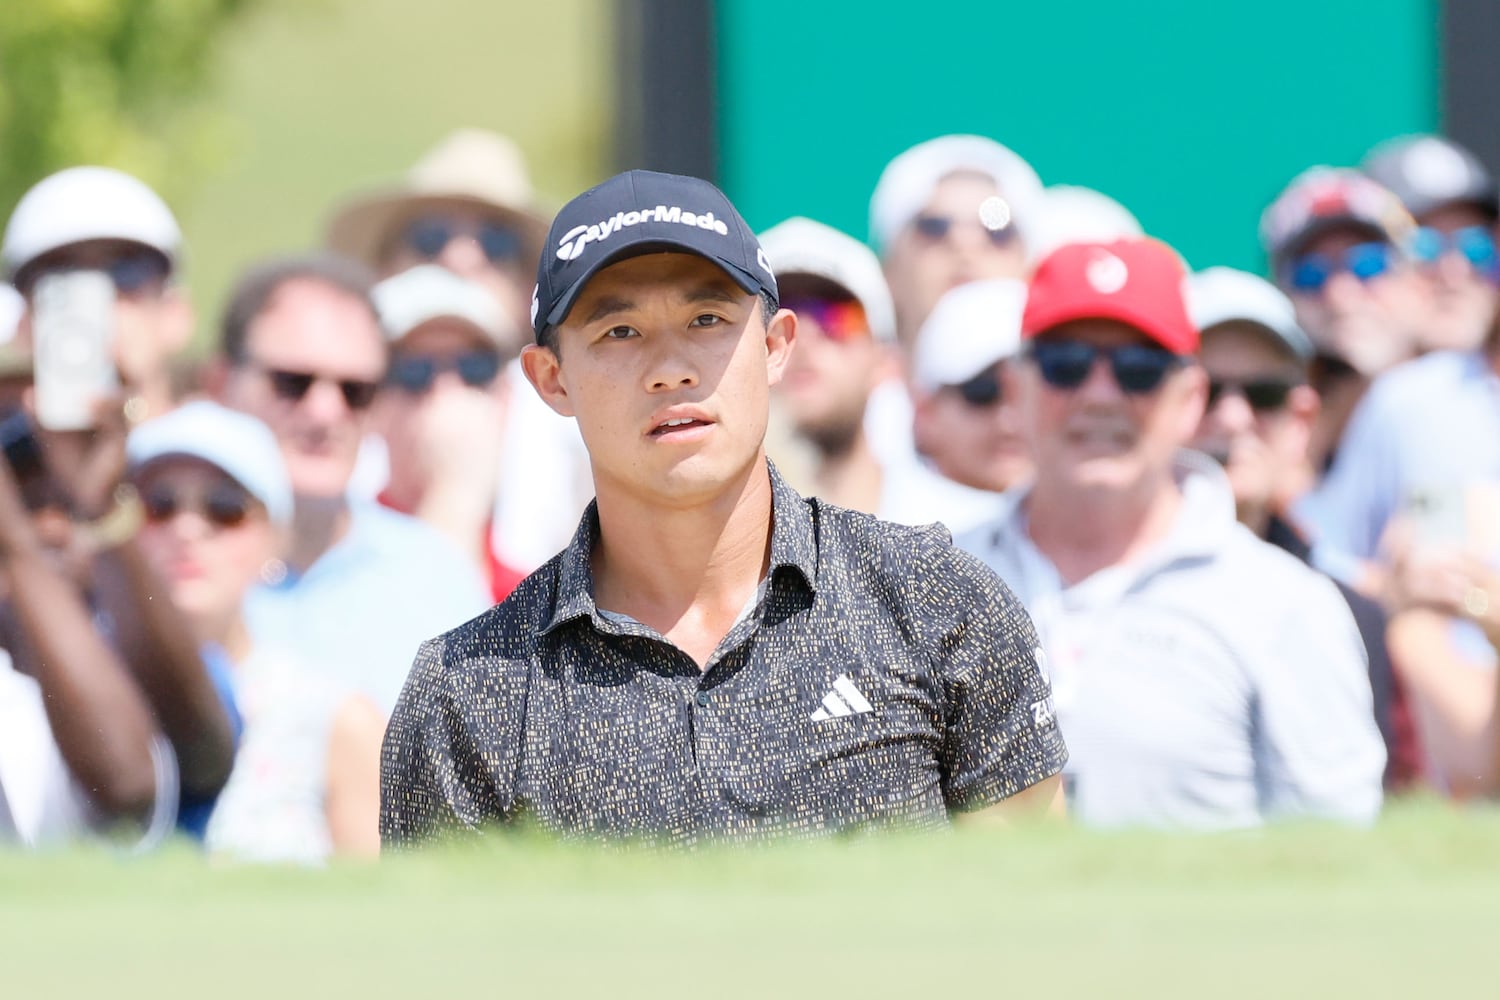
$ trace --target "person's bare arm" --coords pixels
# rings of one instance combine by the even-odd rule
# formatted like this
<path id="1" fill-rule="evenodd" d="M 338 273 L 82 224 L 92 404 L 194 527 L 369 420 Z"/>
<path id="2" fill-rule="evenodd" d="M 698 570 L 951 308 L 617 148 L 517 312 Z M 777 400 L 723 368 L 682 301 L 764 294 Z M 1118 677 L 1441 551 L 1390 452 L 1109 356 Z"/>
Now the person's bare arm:
<path id="1" fill-rule="evenodd" d="M 113 623 L 118 651 L 146 696 L 176 754 L 184 796 L 205 799 L 223 787 L 233 763 L 234 741 L 230 719 L 210 678 L 189 625 L 151 569 L 127 528 L 97 544 L 92 568 L 95 601 Z M 125 472 L 125 428 L 121 404 L 101 405 L 95 431 L 38 433 L 49 470 L 69 493 L 80 516 L 94 522 L 120 513 L 118 487 Z"/>
<path id="2" fill-rule="evenodd" d="M 150 814 L 158 792 L 151 747 L 158 733 L 149 706 L 121 660 L 94 628 L 91 613 L 74 583 L 66 578 L 36 537 L 9 469 L 0 461 L 0 568 L 9 592 L 10 651 L 19 668 L 39 683 L 53 736 L 73 777 L 87 790 L 96 807 L 112 817 L 143 819 Z"/>
<path id="3" fill-rule="evenodd" d="M 1041 820 L 1062 822 L 1067 816 L 1067 807 L 1060 773 L 1047 778 L 987 807 L 970 812 L 957 814 L 956 821 L 962 825 L 994 825 Z"/>
<path id="4" fill-rule="evenodd" d="M 334 717 L 330 733 L 326 769 L 325 815 L 334 852 L 338 855 L 367 858 L 379 857 L 380 849 L 379 829 L 381 748 L 386 721 L 374 704 L 362 697 L 350 697 L 340 706 Z"/>
<path id="5" fill-rule="evenodd" d="M 1451 792 L 1459 797 L 1494 793 L 1500 784 L 1496 758 L 1500 755 L 1495 724 L 1497 688 L 1495 674 L 1471 662 L 1451 641 L 1452 619 L 1438 611 L 1416 608 L 1393 616 L 1386 632 L 1394 666 L 1411 700 L 1425 752 L 1448 778 Z"/>

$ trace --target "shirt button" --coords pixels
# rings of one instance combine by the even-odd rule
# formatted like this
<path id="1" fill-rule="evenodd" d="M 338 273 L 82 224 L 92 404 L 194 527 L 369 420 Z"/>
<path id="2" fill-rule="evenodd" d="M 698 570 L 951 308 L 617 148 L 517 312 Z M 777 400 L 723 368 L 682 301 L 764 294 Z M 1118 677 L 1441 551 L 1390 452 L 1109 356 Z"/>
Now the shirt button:
<path id="1" fill-rule="evenodd" d="M 709 693 L 706 691 L 700 691 L 697 693 L 696 700 L 697 704 L 701 707 L 706 707 L 709 702 Z"/>

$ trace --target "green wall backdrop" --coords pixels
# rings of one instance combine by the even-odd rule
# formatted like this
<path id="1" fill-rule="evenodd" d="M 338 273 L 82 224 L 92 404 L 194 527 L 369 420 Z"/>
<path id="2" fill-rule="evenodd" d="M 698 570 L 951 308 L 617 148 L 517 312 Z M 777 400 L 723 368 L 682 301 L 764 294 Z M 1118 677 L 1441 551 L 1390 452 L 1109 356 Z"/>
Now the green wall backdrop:
<path id="1" fill-rule="evenodd" d="M 997 138 L 1030 160 L 1046 182 L 1094 186 L 1126 204 L 1149 232 L 1174 244 L 1196 268 L 1220 263 L 1259 270 L 1265 264 L 1255 236 L 1260 210 L 1297 171 L 1315 163 L 1352 164 L 1371 144 L 1392 135 L 1438 127 L 1438 0 L 1155 0 L 1146 3 L 1115 0 L 951 0 L 942 4 L 874 0 L 858 5 L 782 0 L 718 0 L 721 182 L 755 228 L 794 214 L 812 215 L 864 238 L 868 197 L 885 161 L 914 142 L 949 132 L 975 132 Z"/>

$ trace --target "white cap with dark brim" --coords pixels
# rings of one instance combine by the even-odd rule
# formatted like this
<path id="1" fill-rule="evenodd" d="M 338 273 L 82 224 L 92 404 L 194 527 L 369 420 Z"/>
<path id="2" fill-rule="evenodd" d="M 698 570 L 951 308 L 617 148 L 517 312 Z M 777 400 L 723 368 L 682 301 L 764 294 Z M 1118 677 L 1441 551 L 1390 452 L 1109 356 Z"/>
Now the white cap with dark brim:
<path id="1" fill-rule="evenodd" d="M 760 242 L 779 281 L 793 275 L 808 275 L 826 280 L 844 289 L 860 303 L 869 322 L 871 335 L 882 341 L 893 341 L 895 337 L 895 320 L 892 299 L 879 261 L 868 247 L 851 237 L 827 225 L 802 217 L 793 217 L 773 226 L 760 235 Z"/>
<path id="2" fill-rule="evenodd" d="M 397 341 L 424 324 L 439 319 L 457 320 L 471 326 L 498 346 L 513 342 L 516 336 L 496 298 L 484 288 L 437 265 L 422 265 L 393 276 L 375 286 L 372 297 L 388 340 Z"/>
<path id="3" fill-rule="evenodd" d="M 60 171 L 40 181 L 23 196 L 8 221 L 0 254 L 8 278 L 42 255 L 65 246 L 88 241 L 109 239 L 133 242 L 158 251 L 175 264 L 181 249 L 182 233 L 172 213 L 161 197 L 138 179 L 112 168 L 82 165 Z"/>
<path id="4" fill-rule="evenodd" d="M 1241 321 L 1263 328 L 1302 362 L 1310 361 L 1314 354 L 1312 341 L 1297 322 L 1293 303 L 1271 283 L 1253 274 L 1226 267 L 1212 267 L 1188 276 L 1187 299 L 1191 319 L 1200 332 L 1230 321 Z"/>
<path id="5" fill-rule="evenodd" d="M 879 178 L 870 203 L 870 242 L 883 253 L 899 233 L 919 214 L 942 179 L 959 172 L 974 172 L 991 178 L 1010 209 L 1010 220 L 1027 243 L 1028 255 L 1033 253 L 1029 243 L 1042 191 L 1041 180 L 1025 159 L 994 140 L 975 135 L 946 135 L 918 144 L 892 159 Z"/>
<path id="6" fill-rule="evenodd" d="M 220 469 L 264 505 L 273 524 L 289 525 L 293 511 L 293 491 L 281 451 L 272 432 L 258 419 L 203 399 L 184 405 L 164 415 L 142 423 L 130 432 L 126 446 L 127 460 L 133 473 L 162 458 L 179 457 L 198 459 Z"/>
<path id="7" fill-rule="evenodd" d="M 919 391 L 930 393 L 945 386 L 959 385 L 975 377 L 993 365 L 1016 354 L 1020 348 L 1022 319 L 1027 293 L 1026 284 L 1012 279 L 995 279 L 962 284 L 946 293 L 938 302 L 919 330 L 914 349 L 912 382 Z"/>

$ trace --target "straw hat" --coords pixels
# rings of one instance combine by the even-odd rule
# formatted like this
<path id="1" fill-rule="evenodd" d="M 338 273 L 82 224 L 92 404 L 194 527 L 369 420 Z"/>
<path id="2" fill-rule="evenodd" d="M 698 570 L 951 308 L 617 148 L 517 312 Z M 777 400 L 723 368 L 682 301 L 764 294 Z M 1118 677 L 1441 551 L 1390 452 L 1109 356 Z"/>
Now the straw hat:
<path id="1" fill-rule="evenodd" d="M 523 262 L 530 268 L 539 257 L 549 221 L 535 207 L 533 191 L 521 152 L 512 140 L 495 133 L 478 129 L 461 129 L 449 135 L 411 168 L 402 187 L 356 197 L 343 204 L 332 217 L 327 232 L 327 245 L 334 250 L 378 267 L 380 254 L 398 228 L 420 214 L 454 208 L 479 208 L 491 211 L 514 225 L 523 238 L 529 257 Z"/>

